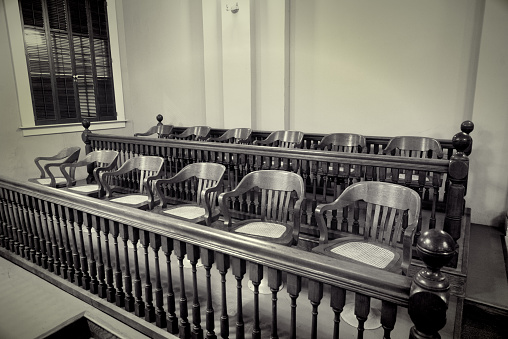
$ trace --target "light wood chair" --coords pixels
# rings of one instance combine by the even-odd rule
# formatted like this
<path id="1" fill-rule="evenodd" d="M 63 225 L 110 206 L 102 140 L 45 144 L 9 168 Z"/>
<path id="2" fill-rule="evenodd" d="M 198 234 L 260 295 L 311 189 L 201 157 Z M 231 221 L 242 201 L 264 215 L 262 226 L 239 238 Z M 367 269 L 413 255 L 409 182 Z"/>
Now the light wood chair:
<path id="1" fill-rule="evenodd" d="M 243 178 L 234 190 L 220 194 L 219 199 L 219 207 L 224 219 L 225 226 L 228 231 L 233 232 L 279 244 L 288 245 L 296 245 L 298 241 L 302 208 L 305 196 L 305 190 L 303 179 L 297 173 L 277 170 L 262 170 L 249 173 Z M 256 211 L 248 216 L 253 218 L 234 222 L 232 217 L 234 211 L 230 211 L 229 204 L 234 204 L 235 197 L 240 199 L 244 196 L 251 200 L 245 203 L 252 205 Z"/>
<path id="2" fill-rule="evenodd" d="M 113 202 L 122 204 L 141 209 L 149 209 L 153 208 L 155 200 L 153 190 L 153 181 L 161 177 L 162 174 L 161 169 L 164 162 L 163 158 L 156 156 L 139 156 L 127 160 L 117 171 L 103 172 L 99 173 L 99 181 L 106 194 L 106 200 Z"/>
<path id="3" fill-rule="evenodd" d="M 171 134 L 174 127 L 173 125 L 164 125 L 160 125 L 152 126 L 147 132 L 141 133 L 135 133 L 134 135 L 135 137 L 142 136 L 150 136 L 156 134 L 158 138 L 168 138 Z"/>
<path id="4" fill-rule="evenodd" d="M 67 189 L 73 192 L 80 194 L 99 197 L 101 189 L 99 178 L 100 172 L 111 171 L 117 167 L 118 151 L 110 150 L 97 150 L 91 152 L 85 156 L 85 158 L 75 163 L 67 163 L 60 165 L 60 170 L 67 181 Z M 93 177 L 87 177 L 84 184 L 75 184 L 76 180 L 74 176 L 75 170 L 79 167 L 93 167 Z"/>
<path id="5" fill-rule="evenodd" d="M 315 252 L 339 259 L 352 261 L 368 265 L 372 267 L 401 273 L 405 275 L 411 262 L 411 252 L 412 244 L 421 209 L 421 200 L 418 194 L 413 189 L 392 183 L 369 181 L 362 181 L 351 185 L 332 203 L 318 205 L 315 211 L 320 234 L 319 245 L 311 250 Z M 342 211 L 345 207 L 350 208 L 354 219 L 349 232 L 342 232 L 341 237 L 329 241 L 328 234 L 328 228 L 325 216 L 330 220 L 331 216 L 327 211 Z"/>
<path id="6" fill-rule="evenodd" d="M 236 128 L 234 129 L 229 129 L 223 134 L 219 137 L 214 138 L 210 138 L 206 141 L 221 142 L 225 142 L 239 144 L 251 144 L 251 138 L 252 130 L 249 128 Z"/>
<path id="7" fill-rule="evenodd" d="M 190 127 L 186 129 L 186 130 L 179 134 L 171 134 L 168 138 L 186 140 L 201 141 L 206 140 L 209 136 L 211 128 L 207 126 L 193 126 L 195 127 Z"/>
<path id="8" fill-rule="evenodd" d="M 294 131 L 278 130 L 280 131 L 275 131 L 270 134 L 266 139 L 262 140 L 255 140 L 253 144 L 258 145 L 271 146 L 275 147 L 290 148 L 300 148 L 304 137 L 304 133 L 299 131 Z"/>
<path id="9" fill-rule="evenodd" d="M 398 136 L 391 139 L 383 151 L 384 154 L 388 154 L 408 157 L 423 158 L 432 158 L 443 159 L 443 153 L 441 145 L 436 139 L 426 137 L 412 136 Z"/>
<path id="10" fill-rule="evenodd" d="M 217 205 L 217 197 L 222 189 L 222 182 L 225 170 L 225 166 L 214 163 L 195 163 L 186 166 L 170 179 L 158 179 L 153 183 L 160 200 L 160 205 L 154 208 L 153 211 L 162 214 L 196 223 L 204 223 L 209 226 L 218 219 L 220 214 Z"/>
<path id="11" fill-rule="evenodd" d="M 53 167 L 59 168 L 63 164 L 76 162 L 79 158 L 81 147 L 69 147 L 61 150 L 56 155 L 44 157 L 36 157 L 34 160 L 35 164 L 40 172 L 40 178 L 30 178 L 28 181 L 41 184 L 52 187 L 57 188 L 63 187 L 67 185 L 67 181 L 65 177 L 61 176 L 55 176 L 51 169 Z M 71 170 L 72 177 L 74 174 L 74 170 Z"/>

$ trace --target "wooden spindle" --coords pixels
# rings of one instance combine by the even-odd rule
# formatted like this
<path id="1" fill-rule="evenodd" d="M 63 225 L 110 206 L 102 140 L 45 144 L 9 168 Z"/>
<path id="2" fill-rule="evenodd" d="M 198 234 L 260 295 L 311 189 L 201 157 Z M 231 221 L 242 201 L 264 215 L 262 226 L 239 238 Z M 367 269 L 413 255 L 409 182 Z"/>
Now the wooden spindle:
<path id="1" fill-rule="evenodd" d="M 141 230 L 140 233 L 140 241 L 142 245 L 144 250 L 145 266 L 145 320 L 149 322 L 155 322 L 155 309 L 153 305 L 153 299 L 152 286 L 150 274 L 148 248 L 150 244 L 149 232 Z"/>
<path id="2" fill-rule="evenodd" d="M 26 233 L 24 229 L 23 220 L 23 214 L 22 207 L 20 203 L 20 198 L 18 192 L 13 192 L 13 212 L 16 226 L 17 230 L 17 237 L 19 244 L 19 255 L 26 259 L 26 248 L 29 246 L 25 242 L 24 234 Z"/>
<path id="3" fill-rule="evenodd" d="M 20 211 L 22 216 L 21 221 L 22 229 L 23 241 L 25 245 L 25 252 L 24 254 L 27 259 L 35 262 L 34 257 L 33 235 L 32 234 L 31 227 L 26 201 L 26 195 L 19 193 L 19 201 Z"/>
<path id="4" fill-rule="evenodd" d="M 161 239 L 160 235 L 150 232 L 149 236 L 150 240 L 150 245 L 154 253 L 154 267 L 156 276 L 155 291 L 155 322 L 158 327 L 163 328 L 167 328 L 166 313 L 163 307 L 163 292 L 160 272 L 159 259 L 159 250 L 161 246 Z"/>
<path id="5" fill-rule="evenodd" d="M 206 306 L 206 339 L 216 339 L 214 319 L 214 312 L 212 299 L 211 276 L 211 268 L 214 262 L 214 253 L 212 250 L 201 248 L 201 261 L 205 270 L 206 278 L 207 303 Z"/>
<path id="6" fill-rule="evenodd" d="M 444 327 L 446 323 L 446 315 L 450 294 L 450 285 L 446 276 L 441 272 L 441 268 L 444 266 L 454 257 L 456 249 L 454 240 L 449 234 L 441 230 L 433 229 L 423 232 L 417 244 L 417 250 L 418 254 L 427 267 L 420 270 L 413 278 L 410 290 L 410 294 L 408 308 L 408 312 L 414 324 L 410 331 L 409 339 L 435 339 L 440 338 L 438 331 Z"/>
<path id="7" fill-rule="evenodd" d="M 346 290 L 342 288 L 334 286 L 331 286 L 330 305 L 334 313 L 334 323 L 333 338 L 339 338 L 340 320 L 340 316 L 343 310 L 345 304 L 346 294 Z"/>
<path id="8" fill-rule="evenodd" d="M 312 306 L 312 314 L 311 337 L 313 339 L 318 339 L 317 332 L 318 308 L 318 307 L 323 297 L 323 283 L 310 279 L 308 283 L 308 298 Z"/>
<path id="9" fill-rule="evenodd" d="M 90 257 L 90 292 L 94 294 L 98 294 L 97 266 L 96 260 L 95 258 L 93 240 L 92 235 L 93 221 L 93 217 L 90 213 L 85 213 L 83 218 L 86 229 L 87 227 L 88 238 Z"/>
<path id="10" fill-rule="evenodd" d="M 26 198 L 26 203 L 28 211 L 29 216 L 29 220 L 28 222 L 30 226 L 32 234 L 32 242 L 33 248 L 32 257 L 32 261 L 39 266 L 41 266 L 41 253 L 40 244 L 39 229 L 37 223 L 37 218 L 35 212 L 35 205 L 34 198 L 29 196 L 25 196 Z M 2 204 L 0 200 L 0 213 L 2 210 Z"/>
<path id="11" fill-rule="evenodd" d="M 80 250 L 79 257 L 82 273 L 79 285 L 80 286 L 87 290 L 90 289 L 90 276 L 88 272 L 88 262 L 85 245 L 83 233 L 83 222 L 84 224 L 83 212 L 79 211 L 75 209 L 74 212 L 74 219 L 76 222 L 79 238 Z"/>
<path id="12" fill-rule="evenodd" d="M 122 272 L 120 264 L 121 260 L 119 252 L 118 237 L 120 232 L 120 228 L 124 228 L 122 224 L 121 226 L 118 222 L 110 221 L 110 233 L 113 238 L 114 245 L 115 265 L 114 277 L 116 288 L 115 302 L 116 306 L 124 308 L 125 306 L 125 294 L 123 290 L 123 285 Z"/>
<path id="13" fill-rule="evenodd" d="M 193 321 L 192 329 L 192 337 L 194 338 L 203 339 L 203 331 L 200 324 L 201 323 L 200 310 L 200 305 L 199 301 L 198 288 L 197 273 L 196 266 L 200 257 L 200 250 L 198 245 L 187 244 L 187 255 L 192 267 L 193 294 L 192 317 L 192 323 Z"/>
<path id="14" fill-rule="evenodd" d="M 70 243 L 69 248 L 71 249 L 71 253 L 74 272 L 68 272 L 71 274 L 73 273 L 73 280 L 76 285 L 81 286 L 83 274 L 80 261 L 80 258 L 76 236 L 75 224 L 77 225 L 80 221 L 77 219 L 78 215 L 75 210 L 65 207 L 65 212 L 67 216 L 67 220 L 69 221 L 70 231 Z"/>
<path id="15" fill-rule="evenodd" d="M 70 225 L 72 228 L 71 232 L 73 232 L 73 216 L 71 212 L 69 215 L 64 206 L 58 204 L 58 212 L 60 216 L 60 222 L 62 233 L 62 238 L 63 246 L 65 251 L 66 273 L 67 278 L 70 282 L 74 282 L 75 276 L 75 270 L 73 260 L 73 256 L 72 249 L 70 244 L 69 227 Z"/>
<path id="16" fill-rule="evenodd" d="M 391 339 L 391 332 L 394 328 L 397 316 L 397 305 L 393 303 L 382 300 L 381 319 L 381 324 L 384 330 L 384 334 L 383 339 Z"/>
<path id="17" fill-rule="evenodd" d="M 115 303 L 116 290 L 113 283 L 113 270 L 111 262 L 110 248 L 109 243 L 109 239 L 110 227 L 113 227 L 114 222 L 110 220 L 104 220 L 103 226 L 102 228 L 104 236 L 104 240 L 106 259 L 105 271 L 106 293 L 106 298 L 108 302 Z"/>
<path id="18" fill-rule="evenodd" d="M 301 291 L 301 278 L 302 277 L 287 273 L 287 291 L 290 296 L 291 300 L 291 309 L 290 332 L 290 338 L 295 339 L 296 337 L 297 314 L 296 311 L 297 306 L 296 301 Z"/>
<path id="19" fill-rule="evenodd" d="M 144 302 L 142 298 L 142 294 L 141 281 L 139 269 L 138 255 L 137 253 L 139 237 L 139 231 L 136 227 L 129 226 L 128 231 L 130 239 L 133 245 L 134 267 L 135 272 L 134 277 L 134 311 L 136 316 L 141 317 L 145 317 L 145 307 Z"/>
<path id="20" fill-rule="evenodd" d="M 48 226 L 49 233 L 51 241 L 51 243 L 53 258 L 52 266 L 53 268 L 52 272 L 60 276 L 60 271 L 61 265 L 60 261 L 59 248 L 55 231 L 54 224 L 54 216 L 52 213 L 52 205 L 48 201 L 44 201 L 44 203 L 46 214 L 46 222 Z"/>
<path id="21" fill-rule="evenodd" d="M 8 205 L 8 209 L 10 218 L 11 234 L 10 248 L 14 253 L 19 255 L 20 254 L 19 250 L 20 246 L 18 235 L 18 229 L 15 214 L 14 197 L 13 199 L 14 192 L 10 191 L 9 190 Z"/>
<path id="22" fill-rule="evenodd" d="M 282 276 L 281 271 L 275 269 L 268 266 L 268 285 L 272 293 L 272 319 L 271 334 L 271 338 L 275 339 L 278 338 L 277 315 L 277 299 L 278 301 L 277 295 L 280 288 L 282 284 Z"/>
<path id="23" fill-rule="evenodd" d="M 129 231 L 130 227 L 127 225 L 121 224 L 119 228 L 119 232 L 123 242 L 124 252 L 125 272 L 124 276 L 125 296 L 125 310 L 129 312 L 134 312 L 134 297 L 132 293 L 132 281 L 130 264 L 129 259 L 128 240 L 129 242 Z"/>
<path id="24" fill-rule="evenodd" d="M 245 333 L 243 316 L 242 295 L 242 281 L 244 276 L 246 272 L 246 261 L 240 258 L 232 257 L 232 271 L 234 276 L 237 282 L 237 310 L 236 333 L 236 338 L 241 339 L 245 338 Z"/>
<path id="25" fill-rule="evenodd" d="M 252 262 L 249 265 L 249 278 L 251 281 L 253 286 L 254 302 L 254 316 L 253 314 L 254 321 L 253 326 L 252 339 L 261 339 L 261 333 L 259 317 L 259 286 L 263 278 L 263 266 Z"/>
<path id="26" fill-rule="evenodd" d="M 221 276 L 221 297 L 222 305 L 220 321 L 220 333 L 222 338 L 229 338 L 229 318 L 227 310 L 227 300 L 226 275 L 228 270 L 230 266 L 230 257 L 227 255 L 222 253 L 216 252 L 216 266 Z"/>
<path id="27" fill-rule="evenodd" d="M 97 216 L 93 216 L 92 220 L 94 228 L 96 232 L 96 245 L 98 257 L 97 265 L 98 287 L 97 293 L 100 298 L 107 298 L 107 285 L 105 281 L 105 267 L 103 259 L 102 245 L 101 240 L 101 230 L 104 230 L 105 224 L 105 219 Z"/>
<path id="28" fill-rule="evenodd" d="M 188 338 L 190 335 L 190 325 L 188 321 L 188 310 L 186 293 L 185 289 L 184 268 L 184 264 L 183 260 L 185 259 L 186 251 L 186 244 L 181 241 L 174 241 L 174 248 L 175 254 L 179 262 L 180 284 L 180 313 L 179 334 L 180 338 Z"/>
<path id="29" fill-rule="evenodd" d="M 358 321 L 358 325 L 357 329 L 358 333 L 358 338 L 363 339 L 364 331 L 365 330 L 364 325 L 368 318 L 368 315 L 370 311 L 370 297 L 356 292 L 355 297 L 355 315 Z"/>
<path id="30" fill-rule="evenodd" d="M 162 249 L 166 257 L 167 283 L 168 283 L 167 298 L 167 309 L 168 307 L 167 316 L 167 329 L 169 333 L 176 334 L 179 332 L 178 325 L 178 319 L 175 312 L 176 311 L 175 300 L 175 295 L 173 290 L 173 286 L 171 264 L 170 256 L 173 249 L 173 240 L 166 237 L 161 237 L 161 243 Z"/>
<path id="31" fill-rule="evenodd" d="M 66 223 L 63 217 L 61 211 L 61 206 L 51 203 L 52 218 L 53 220 L 52 226 L 56 241 L 54 242 L 58 244 L 59 263 L 59 267 L 57 269 L 58 274 L 62 276 L 65 280 L 68 278 L 66 250 L 65 245 L 65 240 L 63 230 L 64 226 L 66 231 Z"/>

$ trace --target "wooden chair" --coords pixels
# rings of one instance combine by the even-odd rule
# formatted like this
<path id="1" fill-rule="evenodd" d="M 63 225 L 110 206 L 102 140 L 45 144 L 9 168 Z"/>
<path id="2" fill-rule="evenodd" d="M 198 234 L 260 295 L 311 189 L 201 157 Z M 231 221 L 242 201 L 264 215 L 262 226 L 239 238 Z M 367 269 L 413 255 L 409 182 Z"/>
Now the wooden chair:
<path id="1" fill-rule="evenodd" d="M 319 245 L 311 250 L 315 252 L 339 259 L 353 261 L 381 269 L 397 272 L 402 272 L 405 276 L 411 262 L 413 238 L 420 214 L 421 202 L 419 195 L 412 189 L 404 186 L 385 182 L 363 181 L 351 185 L 332 203 L 318 205 L 315 211 L 320 234 Z M 324 216 L 327 211 L 341 211 L 346 207 L 353 209 L 354 218 L 351 233 L 343 232 L 339 238 L 329 241 L 327 223 Z"/>
<path id="2" fill-rule="evenodd" d="M 195 127 L 190 127 L 186 129 L 186 130 L 179 134 L 172 134 L 168 137 L 170 138 L 188 140 L 199 141 L 206 140 L 208 137 L 210 133 L 211 128 L 207 126 L 193 126 Z"/>
<path id="3" fill-rule="evenodd" d="M 63 187 L 67 185 L 67 181 L 65 177 L 55 177 L 55 176 L 50 169 L 52 167 L 58 167 L 65 163 L 72 163 L 76 162 L 79 158 L 81 147 L 69 147 L 63 149 L 53 156 L 43 157 L 36 157 L 34 160 L 35 164 L 40 172 L 40 178 L 32 178 L 28 179 L 28 181 L 45 185 L 52 187 L 58 188 Z M 74 175 L 74 170 L 71 170 L 71 174 Z"/>
<path id="4" fill-rule="evenodd" d="M 67 181 L 67 189 L 76 193 L 83 194 L 89 196 L 100 196 L 100 189 L 101 187 L 99 179 L 99 173 L 107 171 L 111 171 L 115 169 L 117 165 L 118 155 L 118 151 L 110 150 L 96 150 L 98 151 L 93 151 L 87 154 L 85 158 L 75 163 L 67 163 L 60 165 L 60 170 Z M 82 185 L 75 185 L 76 181 L 74 177 L 75 169 L 79 167 L 93 167 L 93 177 L 86 177 L 86 184 Z M 92 184 L 93 181 L 95 185 Z"/>
<path id="5" fill-rule="evenodd" d="M 225 142 L 239 144 L 251 144 L 251 138 L 252 130 L 249 128 L 236 128 L 234 129 L 229 129 L 223 134 L 219 137 L 214 138 L 210 138 L 206 141 Z"/>
<path id="6" fill-rule="evenodd" d="M 281 130 L 279 131 L 275 131 L 270 134 L 266 139 L 262 140 L 255 140 L 253 144 L 286 148 L 300 148 L 304 137 L 304 133 L 299 131 L 291 131 Z"/>
<path id="7" fill-rule="evenodd" d="M 134 135 L 135 137 L 140 136 L 150 136 L 156 134 L 158 138 L 168 138 L 171 134 L 174 127 L 173 125 L 164 125 L 160 125 L 152 126 L 147 132 L 141 133 L 135 133 Z"/>
<path id="8" fill-rule="evenodd" d="M 314 149 L 321 150 L 326 150 L 342 152 L 355 153 L 367 153 L 366 144 L 366 138 L 362 135 L 350 133 L 332 133 L 334 134 L 329 134 L 323 137 L 319 144 Z"/>
<path id="9" fill-rule="evenodd" d="M 139 156 L 127 160 L 117 171 L 103 172 L 99 173 L 99 181 L 106 194 L 106 199 L 110 201 L 142 209 L 151 209 L 154 205 L 153 180 L 160 178 L 162 174 L 161 169 L 164 162 L 163 158 L 156 156 Z M 121 193 L 117 198 L 115 193 Z"/>
<path id="10" fill-rule="evenodd" d="M 441 159 L 443 156 L 442 148 L 439 142 L 435 139 L 426 137 L 410 136 L 398 136 L 391 139 L 383 151 L 383 153 L 408 157 L 425 158 L 434 158 Z"/>
<path id="11" fill-rule="evenodd" d="M 159 179 L 154 182 L 154 186 L 158 194 L 160 201 L 160 206 L 154 208 L 154 212 L 197 223 L 204 223 L 209 226 L 218 219 L 220 214 L 217 205 L 217 198 L 218 194 L 222 189 L 222 182 L 225 170 L 225 166 L 214 163 L 195 163 L 186 166 L 170 179 Z"/>
<path id="12" fill-rule="evenodd" d="M 219 207 L 228 231 L 242 234 L 247 236 L 261 239 L 271 242 L 286 245 L 296 245 L 299 237 L 301 212 L 305 196 L 305 190 L 303 180 L 297 173 L 275 170 L 261 170 L 249 173 L 243 178 L 234 190 L 220 194 L 219 199 Z M 250 214 L 256 218 L 239 221 L 233 224 L 232 215 L 228 205 L 236 199 L 243 196 L 250 197 L 252 206 L 259 211 Z"/>

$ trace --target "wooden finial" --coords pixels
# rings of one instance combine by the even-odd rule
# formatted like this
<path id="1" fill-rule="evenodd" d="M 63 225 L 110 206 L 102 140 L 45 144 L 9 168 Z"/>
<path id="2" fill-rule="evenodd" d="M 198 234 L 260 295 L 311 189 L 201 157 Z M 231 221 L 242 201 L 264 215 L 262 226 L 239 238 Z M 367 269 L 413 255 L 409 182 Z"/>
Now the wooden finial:
<path id="1" fill-rule="evenodd" d="M 470 134 L 474 129 L 474 123 L 471 121 L 469 120 L 465 120 L 467 121 L 462 122 L 461 127 L 461 131 L 465 133 Z"/>
<path id="2" fill-rule="evenodd" d="M 162 124 L 163 116 L 160 114 L 159 113 L 156 117 L 156 119 L 158 122 L 158 124 Z"/>
<path id="3" fill-rule="evenodd" d="M 463 132 L 458 132 L 453 136 L 452 140 L 452 144 L 455 149 L 460 153 L 464 153 L 466 149 L 468 149 L 470 146 L 472 142 L 472 138 L 467 133 Z"/>

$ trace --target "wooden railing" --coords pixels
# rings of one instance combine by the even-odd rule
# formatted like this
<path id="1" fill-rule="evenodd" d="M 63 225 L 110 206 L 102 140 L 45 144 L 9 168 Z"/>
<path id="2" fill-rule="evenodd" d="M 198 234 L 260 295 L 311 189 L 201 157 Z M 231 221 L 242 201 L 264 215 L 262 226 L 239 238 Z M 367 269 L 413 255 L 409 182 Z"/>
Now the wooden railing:
<path id="1" fill-rule="evenodd" d="M 214 229 L 76 194 L 66 191 L 0 177 L 0 254 L 4 257 L 39 271 L 39 276 L 61 281 L 60 287 L 73 284 L 77 287 L 71 292 L 85 300 L 90 295 L 96 295 L 109 302 L 102 309 L 152 337 L 159 336 L 153 328 L 162 328 L 183 338 L 227 338 L 232 331 L 237 338 L 244 338 L 246 318 L 252 323 L 252 338 L 262 338 L 261 327 L 268 319 L 271 338 L 277 338 L 279 332 L 289 333 L 290 338 L 301 337 L 310 338 L 338 337 L 341 312 L 345 304 L 346 292 L 354 293 L 355 313 L 358 320 L 358 337 L 363 338 L 363 324 L 368 315 L 371 297 L 382 301 L 381 322 L 384 329 L 384 338 L 389 338 L 397 317 L 397 307 L 407 308 L 414 324 L 408 334 L 410 338 L 438 337 L 438 332 L 445 324 L 449 293 L 448 279 L 439 271 L 454 253 L 454 242 L 445 232 L 434 230 L 423 233 L 417 247 L 427 267 L 411 278 L 349 262 L 345 262 L 298 249 L 275 245 Z M 313 310 L 302 318 L 310 321 L 309 334 L 300 328 L 296 333 L 297 315 L 296 306 L 305 302 L 302 298 L 306 293 Z M 333 324 L 333 335 L 325 335 L 325 329 L 318 327 L 318 306 L 325 299 L 330 301 L 331 317 L 325 321 Z M 284 277 L 291 303 L 289 309 L 278 309 L 279 288 Z M 252 306 L 246 309 L 242 286 L 244 280 L 250 280 L 254 287 Z M 261 305 L 258 288 L 266 280 L 272 295 L 266 308 Z M 185 280 L 184 259 L 191 262 L 191 280 Z M 230 319 L 228 300 L 236 300 L 235 319 Z M 233 288 L 228 288 L 229 271 L 234 277 Z M 220 287 L 220 292 L 211 288 L 213 282 Z M 197 270 L 198 259 L 205 270 Z M 371 161 L 370 166 L 387 165 Z M 432 170 L 437 172 L 441 167 L 436 163 Z M 281 319 L 280 312 L 291 315 Z M 326 155 L 316 155 L 316 162 Z M 134 314 L 139 320 L 130 322 Z M 263 275 L 263 268 L 267 268 L 267 275 Z M 320 311 L 321 318 L 328 313 Z"/>

